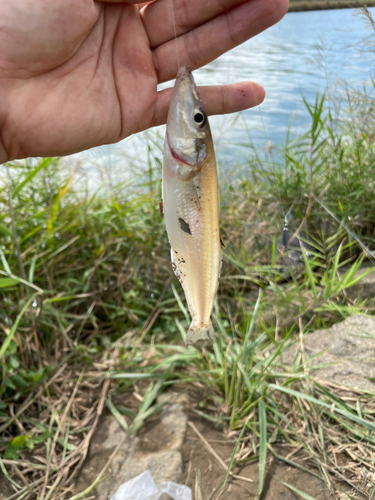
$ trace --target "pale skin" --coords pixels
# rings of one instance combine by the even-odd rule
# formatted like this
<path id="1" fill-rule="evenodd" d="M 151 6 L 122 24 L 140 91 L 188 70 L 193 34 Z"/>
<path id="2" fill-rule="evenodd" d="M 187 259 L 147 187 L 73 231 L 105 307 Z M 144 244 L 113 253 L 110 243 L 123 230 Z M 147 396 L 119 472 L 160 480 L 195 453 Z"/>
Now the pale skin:
<path id="1" fill-rule="evenodd" d="M 178 49 L 180 65 L 189 64 L 191 71 L 204 65 L 279 21 L 287 11 L 289 0 L 173 0 L 177 35 L 176 42 L 172 13 L 172 0 L 157 0 L 141 3 L 135 0 L 119 1 L 67 0 L 0 0 L 0 164 L 15 159 L 40 156 L 61 156 L 104 144 L 113 143 L 137 132 L 165 123 L 171 90 L 157 91 L 157 84 L 175 78 L 177 72 L 176 45 Z M 231 113 L 258 105 L 264 100 L 264 89 L 251 81 L 221 86 L 201 87 L 199 91 L 208 114 Z"/>

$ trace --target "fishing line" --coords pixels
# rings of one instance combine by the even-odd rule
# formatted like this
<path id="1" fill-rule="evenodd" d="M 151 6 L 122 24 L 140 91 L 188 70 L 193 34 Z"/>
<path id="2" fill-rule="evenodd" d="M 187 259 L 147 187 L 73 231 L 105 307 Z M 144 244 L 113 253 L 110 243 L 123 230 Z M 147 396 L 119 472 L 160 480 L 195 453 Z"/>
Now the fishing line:
<path id="1" fill-rule="evenodd" d="M 176 24 L 175 20 L 174 1 L 175 0 L 171 0 L 172 6 L 172 15 L 174 31 L 175 41 L 176 54 L 178 66 L 177 71 L 178 71 L 180 67 L 179 56 L 177 40 Z"/>
<path id="2" fill-rule="evenodd" d="M 265 125 L 262 111 L 261 107 L 261 103 L 260 105 L 259 103 L 258 108 L 261 118 L 263 129 L 264 137 L 266 141 L 266 148 L 269 142 L 270 144 L 271 142 L 269 136 L 267 136 L 267 133 Z"/>
<path id="3" fill-rule="evenodd" d="M 287 250 L 289 239 L 288 222 L 289 224 L 288 218 L 295 203 L 297 199 L 295 199 L 292 204 L 288 211 L 284 217 L 284 225 L 282 235 L 282 243 L 285 250 Z M 272 159 L 272 150 L 274 147 L 271 140 L 267 135 L 266 127 L 265 126 L 264 119 L 261 107 L 261 103 L 258 107 L 262 123 L 264 136 L 266 143 L 264 150 Z M 281 197 L 279 192 L 277 190 L 277 196 L 279 201 L 280 207 L 283 207 Z"/>
<path id="4" fill-rule="evenodd" d="M 289 216 L 294 205 L 296 201 L 296 198 L 293 202 L 293 203 L 286 214 L 284 218 L 284 226 L 282 236 L 282 242 L 285 250 L 287 250 L 289 242 L 289 233 L 288 226 L 289 222 L 288 217 Z M 298 239 L 298 235 L 297 238 L 299 242 L 300 240 Z M 280 200 L 280 205 L 281 203 L 281 198 Z"/>
<path id="5" fill-rule="evenodd" d="M 270 139 L 267 132 L 262 111 L 261 104 L 257 106 L 260 116 L 262 124 L 262 130 L 266 144 L 263 150 L 271 156 L 273 147 Z M 282 236 L 282 240 L 284 248 L 286 249 L 289 241 L 288 226 L 288 217 L 294 205 L 296 200 L 295 199 L 292 205 L 284 217 L 284 224 Z M 243 122 L 249 141 L 253 148 L 254 153 L 255 151 L 255 147 L 253 142 L 251 138 L 242 112 L 240 112 L 241 118 Z M 281 199 L 280 193 L 277 192 L 278 201 L 281 208 L 283 205 Z M 238 62 L 239 62 L 238 58 L 235 56 Z M 256 152 L 256 156 L 258 159 L 258 155 Z"/>
<path id="6" fill-rule="evenodd" d="M 371 251 L 369 249 L 366 245 L 364 245 L 358 237 L 343 223 L 342 223 L 336 215 L 320 200 L 312 193 L 311 194 L 316 201 L 338 222 L 352 237 L 362 248 L 365 252 L 367 252 L 375 261 L 375 254 Z"/>

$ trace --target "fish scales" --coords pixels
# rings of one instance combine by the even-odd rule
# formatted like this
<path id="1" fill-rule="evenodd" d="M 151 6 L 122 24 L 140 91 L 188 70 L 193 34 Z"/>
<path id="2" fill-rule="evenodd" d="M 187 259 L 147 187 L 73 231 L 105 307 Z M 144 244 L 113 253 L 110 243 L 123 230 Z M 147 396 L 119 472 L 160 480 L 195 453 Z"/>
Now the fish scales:
<path id="1" fill-rule="evenodd" d="M 211 134 L 207 118 L 193 79 L 187 66 L 180 68 L 170 103 L 164 152 L 162 183 L 164 217 L 171 249 L 172 266 L 183 288 L 192 320 L 186 339 L 187 343 L 212 340 L 214 334 L 210 317 L 218 284 L 221 260 L 221 247 L 219 229 L 219 202 L 216 163 Z"/>

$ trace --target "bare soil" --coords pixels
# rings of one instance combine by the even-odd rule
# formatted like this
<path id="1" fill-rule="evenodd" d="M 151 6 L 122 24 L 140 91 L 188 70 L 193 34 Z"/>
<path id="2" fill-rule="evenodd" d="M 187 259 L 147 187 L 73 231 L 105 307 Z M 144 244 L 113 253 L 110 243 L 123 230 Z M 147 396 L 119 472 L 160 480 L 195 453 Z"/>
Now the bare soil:
<path id="1" fill-rule="evenodd" d="M 222 482 L 225 476 L 225 472 L 213 455 L 206 448 L 192 428 L 188 425 L 184 443 L 181 450 L 183 462 L 183 478 L 182 483 L 188 485 L 193 490 L 193 500 L 233 500 L 254 500 L 258 493 L 258 479 L 259 473 L 258 460 L 254 459 L 241 466 L 233 467 L 232 473 L 254 481 L 250 482 L 230 477 L 224 491 L 220 496 Z M 344 494 L 350 492 L 346 484 L 340 485 L 340 492 L 331 493 L 323 480 L 318 479 L 319 471 L 304 461 L 302 455 L 294 454 L 292 460 L 296 461 L 309 470 L 311 469 L 311 474 L 290 466 L 283 461 L 277 459 L 269 453 L 268 456 L 264 488 L 260 500 L 294 500 L 302 498 L 280 482 L 286 483 L 309 495 L 316 500 L 345 499 L 349 498 Z M 231 458 L 237 436 L 223 428 L 197 415 L 193 409 L 199 409 L 199 402 L 205 401 L 208 395 L 207 388 L 198 389 L 190 386 L 188 390 L 190 405 L 188 411 L 188 422 L 192 422 L 222 460 L 228 465 Z M 275 443 L 273 446 L 278 455 L 285 457 L 294 449 L 289 446 Z M 198 484 L 200 475 L 200 486 Z M 362 497 L 357 496 L 358 500 Z"/>
<path id="2" fill-rule="evenodd" d="M 0 500 L 2 500 L 6 498 L 12 494 L 13 493 L 14 493 L 6 483 L 5 485 L 5 479 L 1 471 L 0 473 Z"/>
<path id="3" fill-rule="evenodd" d="M 193 493 L 193 500 L 256 500 L 258 492 L 258 477 L 259 473 L 258 458 L 251 453 L 247 462 L 232 469 L 233 474 L 246 478 L 246 480 L 230 477 L 222 494 L 221 487 L 227 471 L 218 462 L 213 453 L 207 450 L 202 440 L 188 423 L 184 442 L 180 450 L 182 457 L 182 476 L 175 480 L 190 487 Z M 294 500 L 302 498 L 279 481 L 286 483 L 309 495 L 316 500 L 347 499 L 346 493 L 351 493 L 346 484 L 340 485 L 341 492 L 331 493 L 323 480 L 319 479 L 319 471 L 300 453 L 293 453 L 292 460 L 297 462 L 310 471 L 311 473 L 290 466 L 268 453 L 265 481 L 263 492 L 259 500 Z M 187 402 L 185 408 L 189 422 L 193 424 L 224 463 L 228 464 L 232 455 L 238 433 L 230 433 L 224 425 L 218 425 L 196 414 L 196 410 L 214 414 L 212 402 L 212 397 L 216 395 L 212 388 L 191 384 L 173 388 L 175 392 L 186 394 Z M 171 439 L 170 430 L 161 425 L 160 415 L 156 414 L 148 419 L 137 435 L 137 451 L 146 455 L 161 450 L 168 450 Z M 94 481 L 108 457 L 101 452 L 99 464 L 92 463 L 88 472 L 87 485 Z M 272 445 L 279 456 L 285 457 L 296 450 L 287 444 L 279 442 Z M 133 395 L 121 396 L 121 403 L 135 410 L 140 403 Z M 95 442 L 101 443 L 104 439 L 98 432 L 91 445 L 91 454 L 95 452 Z M 341 467 L 346 464 L 338 457 Z M 356 499 L 367 498 L 356 495 Z M 121 485 L 120 477 L 115 480 Z M 81 484 L 77 491 L 84 489 Z M 108 416 L 106 411 L 103 419 Z"/>
<path id="4" fill-rule="evenodd" d="M 290 467 L 283 462 L 271 457 L 268 461 L 264 488 L 261 500 L 294 500 L 300 497 L 281 484 L 278 479 L 287 483 L 308 494 L 317 500 L 329 500 L 333 498 L 328 489 L 322 481 L 309 474 L 294 468 Z M 216 488 L 218 489 L 212 498 L 217 499 L 219 495 L 221 486 L 225 473 L 211 454 L 206 450 L 201 441 L 190 427 L 188 427 L 186 439 L 182 449 L 184 472 L 184 482 L 195 491 L 196 470 L 200 470 L 202 499 L 207 500 Z M 237 479 L 229 479 L 228 485 L 220 498 L 224 500 L 234 499 L 247 500 L 256 498 L 258 490 L 258 462 L 254 462 L 242 467 L 234 467 L 233 472 L 237 475 L 252 479 L 254 483 L 250 483 Z M 208 422 L 198 418 L 191 418 L 198 429 L 204 436 L 222 459 L 226 462 L 230 460 L 234 445 L 233 438 L 229 439 L 222 431 L 213 429 Z"/>

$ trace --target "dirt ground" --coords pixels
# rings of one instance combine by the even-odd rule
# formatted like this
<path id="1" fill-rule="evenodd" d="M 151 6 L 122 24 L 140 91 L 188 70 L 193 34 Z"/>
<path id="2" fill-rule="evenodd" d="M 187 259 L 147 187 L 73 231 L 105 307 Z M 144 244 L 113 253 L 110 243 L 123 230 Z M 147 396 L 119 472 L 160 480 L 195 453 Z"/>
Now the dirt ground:
<path id="1" fill-rule="evenodd" d="M 210 413 L 210 404 L 206 401 L 212 401 L 213 391 L 206 387 L 197 387 L 192 384 L 186 387 L 175 387 L 173 391 L 185 397 L 184 410 L 187 416 L 186 434 L 181 448 L 182 462 L 182 476 L 179 482 L 190 487 L 193 493 L 193 500 L 255 500 L 258 492 L 258 461 L 256 457 L 240 466 L 233 467 L 232 473 L 248 480 L 230 477 L 222 494 L 221 486 L 226 473 L 226 466 L 229 462 L 235 445 L 237 435 L 229 432 L 222 426 L 218 427 L 212 422 L 198 415 L 196 410 Z M 345 494 L 336 493 L 332 495 L 323 481 L 316 477 L 320 473 L 312 467 L 311 474 L 290 466 L 268 453 L 265 481 L 262 495 L 259 500 L 296 500 L 302 498 L 281 483 L 282 481 L 303 492 L 316 500 L 329 500 L 335 498 L 339 500 L 349 500 Z M 147 419 L 137 436 L 137 450 L 147 455 L 161 449 L 168 450 L 171 439 L 171 429 L 160 424 L 161 418 L 159 413 Z M 96 479 L 112 452 L 110 449 L 100 451 L 100 461 L 95 463 L 88 457 L 89 470 L 83 484 L 77 486 L 77 493 L 82 491 Z M 140 402 L 133 394 L 121 395 L 117 394 L 118 404 L 122 403 L 129 408 L 136 410 Z M 280 443 L 272 443 L 278 455 L 285 457 L 294 449 Z M 2 480 L 0 471 L 0 499 L 14 493 Z M 100 427 L 90 446 L 90 454 L 95 454 L 95 446 L 100 446 L 101 442 Z M 292 459 L 310 470 L 308 462 L 294 454 Z M 101 418 L 103 424 L 110 415 L 106 410 Z M 341 491 L 349 493 L 350 489 L 343 483 Z M 98 498 L 95 492 L 90 498 Z M 355 496 L 356 500 L 361 500 L 361 496 Z M 207 451 L 207 443 L 212 448 Z M 222 465 L 218 464 L 221 458 Z M 109 500 L 110 496 L 104 497 Z M 113 446 L 117 446 L 117 441 Z"/>
<path id="2" fill-rule="evenodd" d="M 184 443 L 181 449 L 183 465 L 183 477 L 181 483 L 190 487 L 193 492 L 193 500 L 254 500 L 258 493 L 258 461 L 249 462 L 242 467 L 233 467 L 233 473 L 251 480 L 251 482 L 229 477 L 227 485 L 220 497 L 220 490 L 225 472 L 213 455 L 205 447 L 201 439 L 188 423 L 192 423 L 223 461 L 227 464 L 231 457 L 235 444 L 236 436 L 228 436 L 228 432 L 196 414 L 193 409 L 199 409 L 199 403 L 205 400 L 208 394 L 206 390 L 200 390 L 190 386 L 186 391 L 189 401 L 187 430 Z M 333 496 L 323 481 L 312 475 L 290 466 L 275 458 L 269 453 L 267 465 L 264 489 L 260 500 L 292 500 L 301 499 L 299 495 L 279 482 L 282 481 L 309 495 L 316 500 L 347 499 L 346 495 L 337 493 Z M 142 436 L 148 440 L 144 447 L 153 450 L 153 441 L 159 445 L 163 438 L 159 431 L 157 436 L 152 437 L 152 429 L 157 423 L 158 416 L 150 419 L 138 435 L 142 441 Z M 275 444 L 274 448 L 279 455 L 285 456 L 292 451 L 290 447 Z M 343 492 L 351 492 L 344 483 L 341 487 Z M 319 471 L 314 469 L 312 472 L 319 476 Z M 308 468 L 307 463 L 299 462 Z M 293 460 L 299 457 L 295 454 Z M 362 497 L 356 496 L 358 500 Z"/>
<path id="3" fill-rule="evenodd" d="M 300 497 L 281 484 L 278 479 L 287 483 L 308 494 L 317 500 L 328 500 L 333 498 L 324 483 L 309 474 L 294 468 L 290 467 L 283 462 L 272 457 L 268 462 L 264 488 L 261 500 L 294 500 Z M 207 500 L 222 481 L 225 473 L 213 456 L 205 448 L 202 442 L 197 436 L 192 428 L 188 427 L 185 442 L 182 449 L 184 472 L 184 482 L 195 491 L 196 471 L 200 470 L 201 480 L 201 490 L 202 500 Z M 257 462 L 241 467 L 234 467 L 233 473 L 254 480 L 250 483 L 237 479 L 229 479 L 227 487 L 220 498 L 224 500 L 234 499 L 241 500 L 248 500 L 256 498 L 258 489 L 258 463 Z M 233 439 L 228 439 L 222 431 L 216 430 L 205 420 L 198 418 L 192 417 L 188 420 L 194 423 L 197 428 L 222 459 L 227 463 L 232 455 L 234 444 Z M 219 496 L 220 489 L 211 497 L 215 499 Z M 279 448 L 277 452 L 283 452 Z"/>
<path id="4" fill-rule="evenodd" d="M 6 481 L 1 471 L 0 473 L 0 499 L 6 498 L 7 497 L 14 493 L 14 491 L 10 489 L 10 487 L 4 482 Z"/>

